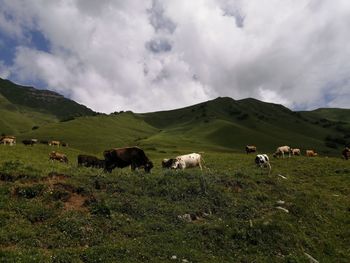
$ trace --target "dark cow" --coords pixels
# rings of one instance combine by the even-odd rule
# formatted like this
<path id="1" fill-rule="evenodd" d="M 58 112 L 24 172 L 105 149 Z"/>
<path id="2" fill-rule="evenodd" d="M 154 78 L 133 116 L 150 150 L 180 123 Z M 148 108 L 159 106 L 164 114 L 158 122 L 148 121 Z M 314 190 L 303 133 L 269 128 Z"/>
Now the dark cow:
<path id="1" fill-rule="evenodd" d="M 345 147 L 345 148 L 342 152 L 342 154 L 345 160 L 348 160 L 350 157 L 350 151 L 349 147 Z"/>
<path id="2" fill-rule="evenodd" d="M 46 140 L 40 140 L 40 144 L 43 144 L 48 145 L 50 143 Z"/>
<path id="3" fill-rule="evenodd" d="M 22 143 L 26 146 L 30 145 L 31 146 L 32 146 L 37 143 L 37 139 L 32 139 L 28 140 L 30 139 L 24 139 L 26 140 L 22 140 Z"/>
<path id="4" fill-rule="evenodd" d="M 63 142 L 60 144 L 64 147 L 68 147 L 68 143 L 64 142 Z"/>
<path id="5" fill-rule="evenodd" d="M 137 147 L 128 147 L 124 148 L 117 148 L 109 150 L 104 151 L 105 163 L 105 171 L 111 172 L 114 168 L 119 167 L 117 168 L 122 168 L 126 167 L 130 165 L 132 170 L 143 167 L 146 173 L 149 173 L 152 168 L 153 168 L 153 164 L 148 158 L 145 154 L 143 150 Z"/>
<path id="6" fill-rule="evenodd" d="M 78 166 L 92 167 L 95 168 L 104 168 L 105 166 L 105 161 L 98 158 L 94 156 L 84 155 L 78 155 Z"/>
<path id="7" fill-rule="evenodd" d="M 170 159 L 163 159 L 161 165 L 162 163 L 162 168 L 166 168 L 170 169 L 176 160 L 177 159 L 172 158 Z"/>

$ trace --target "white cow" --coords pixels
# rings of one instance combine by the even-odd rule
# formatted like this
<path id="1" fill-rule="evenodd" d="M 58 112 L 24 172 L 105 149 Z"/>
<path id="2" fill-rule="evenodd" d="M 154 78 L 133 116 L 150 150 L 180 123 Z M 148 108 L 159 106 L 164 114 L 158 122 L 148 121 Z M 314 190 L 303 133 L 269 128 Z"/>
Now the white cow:
<path id="1" fill-rule="evenodd" d="M 171 168 L 176 169 L 183 169 L 188 168 L 195 167 L 199 166 L 202 171 L 202 158 L 200 154 L 196 153 L 192 153 L 185 155 L 177 156 L 172 164 Z"/>
<path id="2" fill-rule="evenodd" d="M 285 155 L 286 154 L 288 153 L 288 156 L 291 157 L 291 153 L 292 151 L 291 147 L 287 146 L 281 146 L 277 148 L 275 153 L 273 155 L 274 157 L 278 157 L 282 155 L 283 159 Z"/>
<path id="3" fill-rule="evenodd" d="M 271 166 L 269 161 L 269 157 L 265 154 L 258 154 L 255 159 L 255 161 L 256 165 L 262 168 L 269 168 L 269 175 L 271 171 Z"/>

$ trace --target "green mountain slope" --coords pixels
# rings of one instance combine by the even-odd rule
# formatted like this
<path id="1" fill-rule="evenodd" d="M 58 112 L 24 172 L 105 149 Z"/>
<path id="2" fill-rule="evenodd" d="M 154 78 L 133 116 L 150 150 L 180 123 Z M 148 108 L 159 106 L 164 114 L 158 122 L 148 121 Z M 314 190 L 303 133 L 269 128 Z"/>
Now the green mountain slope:
<path id="1" fill-rule="evenodd" d="M 141 140 L 146 138 L 160 131 L 159 130 L 149 125 L 141 119 L 137 118 L 131 113 L 126 113 L 115 116 L 104 116 L 106 115 L 81 117 L 74 120 L 49 124 L 43 127 L 25 134 L 20 137 L 23 138 L 37 138 L 41 140 L 60 140 L 68 143 L 70 147 L 71 147 L 92 153 L 102 153 L 102 151 L 110 148 L 139 145 Z"/>
<path id="2" fill-rule="evenodd" d="M 327 119 L 331 121 L 341 122 L 345 122 L 350 123 L 350 109 L 332 108 L 321 108 L 311 111 L 303 111 L 302 113 L 306 116 L 314 118 L 323 119 Z"/>
<path id="3" fill-rule="evenodd" d="M 152 144 L 152 143 L 171 147 L 171 144 L 178 144 L 187 145 L 191 148 L 197 145 L 196 149 L 202 147 L 203 149 L 217 147 L 229 149 L 242 150 L 246 144 L 253 144 L 257 145 L 260 151 L 272 151 L 277 147 L 281 145 L 287 145 L 304 149 L 311 148 L 325 153 L 333 150 L 325 145 L 325 138 L 331 134 L 337 136 L 341 136 L 341 132 L 331 127 L 324 127 L 307 120 L 302 116 L 280 105 L 262 102 L 254 99 L 247 99 L 236 101 L 230 98 L 217 98 L 217 99 L 181 109 L 177 110 L 140 114 L 148 123 L 163 130 L 162 133 L 148 139 L 147 143 Z"/>
<path id="4" fill-rule="evenodd" d="M 279 145 L 287 145 L 304 150 L 309 149 L 314 149 L 323 154 L 338 154 L 340 149 L 350 143 L 350 133 L 349 110 L 335 109 L 321 109 L 309 112 L 294 112 L 281 105 L 263 102 L 253 99 L 235 100 L 225 97 L 216 99 L 180 109 L 159 112 L 134 114 L 130 112 L 109 115 L 97 114 L 83 106 L 65 98 L 57 93 L 19 86 L 8 81 L 0 80 L 0 133 L 17 135 L 19 139 L 30 138 L 36 138 L 42 140 L 56 139 L 65 141 L 75 148 L 86 152 L 99 153 L 107 148 L 131 145 L 137 145 L 158 152 L 176 153 L 192 151 L 243 151 L 246 144 L 253 144 L 257 146 L 259 152 L 273 152 Z"/>
<path id="5" fill-rule="evenodd" d="M 46 114 L 55 116 L 59 119 L 65 119 L 80 116 L 90 116 L 95 114 L 92 110 L 83 105 L 77 103 L 71 100 L 66 98 L 59 94 L 51 91 L 45 90 L 39 90 L 34 88 L 17 85 L 7 80 L 0 79 L 0 94 L 5 98 L 12 104 L 18 108 L 23 109 L 29 109 L 32 111 L 40 112 Z"/>
<path id="6" fill-rule="evenodd" d="M 26 132 L 34 128 L 34 129 L 48 123 L 57 121 L 56 117 L 52 115 L 43 113 L 27 108 L 17 106 L 9 102 L 5 97 L 0 94 L 0 132 L 4 134 L 18 134 Z"/>

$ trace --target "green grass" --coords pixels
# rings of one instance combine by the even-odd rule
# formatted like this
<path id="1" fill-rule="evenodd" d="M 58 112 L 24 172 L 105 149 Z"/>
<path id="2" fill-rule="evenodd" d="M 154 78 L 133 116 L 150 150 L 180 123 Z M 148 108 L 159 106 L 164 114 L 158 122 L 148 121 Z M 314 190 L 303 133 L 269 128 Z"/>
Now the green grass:
<path id="1" fill-rule="evenodd" d="M 350 262 L 350 216 L 350 163 L 338 158 L 309 158 L 271 159 L 272 172 L 270 176 L 254 166 L 254 155 L 207 151 L 203 154 L 207 168 L 201 173 L 199 169 L 180 171 L 167 171 L 160 168 L 161 159 L 175 154 L 166 148 L 150 149 L 145 151 L 155 164 L 152 174 L 147 175 L 140 171 L 133 173 L 127 168 L 106 175 L 100 170 L 77 167 L 76 158 L 81 151 L 73 148 L 60 148 L 69 158 L 69 165 L 48 161 L 48 154 L 53 148 L 41 145 L 26 147 L 19 145 L 12 147 L 0 145 L 0 262 L 182 262 L 183 258 L 191 262 L 309 262 L 304 252 L 308 253 L 321 262 Z M 199 219 L 188 223 L 177 217 L 186 213 L 195 214 Z M 276 208 L 278 200 L 284 200 L 282 207 L 289 209 L 289 214 Z M 82 202 L 69 205 L 72 197 L 79 197 Z M 183 154 L 187 149 L 177 147 L 176 151 Z M 288 178 L 282 180 L 279 174 Z M 170 258 L 176 255 L 176 261 Z"/>
<path id="2" fill-rule="evenodd" d="M 144 121 L 134 117 L 131 113 L 127 113 L 114 116 L 79 117 L 75 120 L 66 122 L 52 123 L 22 136 L 22 138 L 37 138 L 43 140 L 58 140 L 67 142 L 71 147 L 94 153 L 99 153 L 111 148 L 138 145 L 142 139 L 144 139 L 158 132 L 158 130 L 144 122 Z"/>

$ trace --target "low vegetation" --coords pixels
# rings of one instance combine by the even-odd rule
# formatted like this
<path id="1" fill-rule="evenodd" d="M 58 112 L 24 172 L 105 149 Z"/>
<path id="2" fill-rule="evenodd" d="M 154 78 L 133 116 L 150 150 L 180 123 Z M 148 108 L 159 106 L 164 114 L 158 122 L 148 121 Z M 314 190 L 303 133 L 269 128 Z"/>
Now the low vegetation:
<path id="1" fill-rule="evenodd" d="M 268 177 L 267 171 L 256 168 L 254 164 L 254 155 L 208 151 L 203 154 L 206 167 L 202 173 L 199 169 L 180 171 L 161 170 L 160 165 L 161 159 L 175 154 L 153 149 L 146 151 L 156 165 L 151 175 L 140 171 L 133 173 L 128 169 L 117 169 L 106 175 L 102 170 L 76 167 L 76 157 L 81 152 L 71 148 L 59 149 L 66 153 L 70 161 L 68 165 L 48 160 L 49 146 L 39 145 L 32 147 L 0 145 L 0 262 L 310 262 L 307 254 L 322 262 L 350 262 L 350 162 L 337 158 L 317 157 L 313 158 L 299 157 L 271 160 L 272 172 Z"/>

